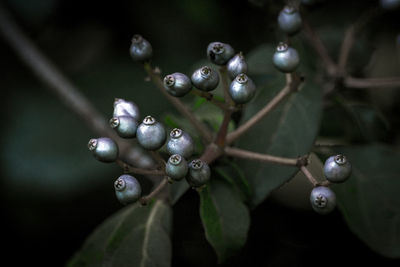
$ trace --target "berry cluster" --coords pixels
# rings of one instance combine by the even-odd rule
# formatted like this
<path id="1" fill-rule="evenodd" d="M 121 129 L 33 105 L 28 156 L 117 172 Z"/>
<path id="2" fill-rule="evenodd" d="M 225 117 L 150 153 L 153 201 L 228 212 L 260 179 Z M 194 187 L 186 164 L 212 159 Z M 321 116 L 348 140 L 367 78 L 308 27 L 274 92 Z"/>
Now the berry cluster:
<path id="1" fill-rule="evenodd" d="M 160 162 L 164 177 L 170 182 L 179 181 L 185 179 L 194 189 L 204 186 L 210 178 L 211 172 L 207 162 L 197 158 L 192 158 L 195 151 L 193 140 L 189 134 L 177 128 L 171 130 L 168 139 L 164 125 L 151 116 L 147 116 L 139 123 L 140 116 L 139 109 L 135 103 L 122 99 L 115 99 L 113 115 L 110 121 L 110 125 L 121 138 L 136 138 L 138 144 L 146 150 L 156 153 L 166 144 L 166 150 L 170 156 L 167 162 Z M 225 88 L 230 101 L 229 105 L 241 108 L 252 100 L 256 92 L 256 86 L 247 73 L 248 66 L 242 52 L 236 53 L 230 44 L 219 42 L 211 42 L 207 48 L 207 56 L 212 65 L 223 66 L 231 83 Z M 170 98 L 180 98 L 193 91 L 202 96 L 208 98 L 213 97 L 209 92 L 216 89 L 223 77 L 211 66 L 203 66 L 193 72 L 190 77 L 180 72 L 174 72 L 159 80 L 160 85 Z M 336 197 L 332 190 L 326 186 L 330 183 L 341 183 L 349 177 L 351 172 L 351 166 L 344 155 L 336 155 L 327 159 L 324 167 L 325 183 L 312 182 L 315 186 L 310 195 L 311 205 L 316 212 L 326 214 L 333 210 L 336 204 Z M 117 199 L 124 204 L 132 203 L 138 200 L 142 193 L 141 186 L 135 177 L 128 174 L 123 174 L 115 181 L 114 186 Z M 293 74 L 300 62 L 298 52 L 286 43 L 280 42 L 277 47 L 272 59 L 273 63 L 278 70 L 284 73 Z M 103 162 L 112 162 L 118 160 L 118 145 L 112 139 L 103 137 L 96 139 L 91 139 L 88 145 L 95 158 Z M 302 19 L 297 9 L 292 6 L 285 6 L 278 16 L 278 23 L 281 30 L 290 37 L 300 31 L 302 24 Z M 134 35 L 130 49 L 131 58 L 146 65 L 150 62 L 153 52 L 151 44 L 140 35 Z M 220 149 L 224 149 L 225 143 L 216 143 Z M 308 164 L 303 162 L 303 167 Z M 294 166 L 300 166 L 295 162 Z M 315 181 L 313 177 L 309 178 Z"/>

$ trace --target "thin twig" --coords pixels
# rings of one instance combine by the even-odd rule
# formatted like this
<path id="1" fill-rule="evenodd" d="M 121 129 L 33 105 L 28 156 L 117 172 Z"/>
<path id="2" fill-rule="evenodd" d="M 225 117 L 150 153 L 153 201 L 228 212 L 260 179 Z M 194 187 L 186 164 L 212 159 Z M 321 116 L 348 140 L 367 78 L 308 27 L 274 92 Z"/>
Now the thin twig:
<path id="1" fill-rule="evenodd" d="M 317 186 L 321 184 L 315 179 L 311 173 L 307 168 L 306 166 L 302 166 L 301 165 L 300 170 L 306 177 L 315 188 Z"/>
<path id="2" fill-rule="evenodd" d="M 298 159 L 281 157 L 265 154 L 258 153 L 241 149 L 230 147 L 225 147 L 224 151 L 226 155 L 245 159 L 271 163 L 293 166 L 298 166 Z"/>
<path id="3" fill-rule="evenodd" d="M 222 101 L 217 100 L 212 93 L 203 91 L 196 89 L 192 89 L 191 92 L 192 94 L 196 95 L 205 99 L 216 106 L 225 111 L 229 109 L 229 107 Z"/>
<path id="4" fill-rule="evenodd" d="M 229 93 L 229 88 L 228 79 L 227 70 L 226 66 L 221 66 L 219 69 L 220 79 L 222 84 L 224 95 L 225 103 L 226 103 L 230 106 L 234 106 L 234 103 Z"/>
<path id="5" fill-rule="evenodd" d="M 185 117 L 190 121 L 193 126 L 197 129 L 201 137 L 207 142 L 212 142 L 212 135 L 206 126 L 200 121 L 194 115 L 179 99 L 168 94 L 165 89 L 163 83 L 159 74 L 155 72 L 149 63 L 145 63 L 144 68 L 151 80 L 172 105 Z"/>
<path id="6" fill-rule="evenodd" d="M 232 111 L 228 110 L 226 110 L 224 116 L 223 121 L 220 127 L 216 138 L 215 141 L 216 144 L 221 147 L 225 146 L 226 139 L 228 131 L 229 124 L 231 120 Z"/>
<path id="7" fill-rule="evenodd" d="M 354 43 L 356 34 L 365 26 L 368 22 L 379 14 L 380 14 L 380 10 L 376 8 L 368 10 L 361 15 L 354 24 L 351 24 L 347 29 L 344 36 L 339 54 L 338 67 L 338 71 L 341 75 L 345 75 L 345 70 L 350 53 L 352 47 Z"/>
<path id="8" fill-rule="evenodd" d="M 226 142 L 227 145 L 231 144 L 234 141 L 246 132 L 268 114 L 292 92 L 296 90 L 300 84 L 300 80 L 296 78 L 292 80 L 292 75 L 287 73 L 286 78 L 286 84 L 276 96 L 263 108 L 250 119 L 245 123 L 239 127 L 234 131 L 228 134 Z"/>
<path id="9" fill-rule="evenodd" d="M 346 87 L 358 89 L 371 88 L 387 88 L 400 87 L 400 77 L 378 78 L 362 78 L 346 77 L 344 80 L 344 84 Z"/>
<path id="10" fill-rule="evenodd" d="M 163 170 L 165 170 L 166 163 L 164 159 L 162 157 L 158 151 L 151 151 L 151 153 L 153 157 L 158 163 L 159 167 Z"/>
<path id="11" fill-rule="evenodd" d="M 141 175 L 148 175 L 161 176 L 165 176 L 165 172 L 160 170 L 152 169 L 148 169 L 138 168 L 134 167 L 120 159 L 119 159 L 115 162 L 122 168 L 123 168 L 126 173 L 131 173 Z"/>
<path id="12" fill-rule="evenodd" d="M 148 194 L 148 195 L 143 197 L 140 199 L 140 203 L 143 205 L 147 205 L 150 200 L 158 195 L 168 184 L 168 177 L 164 177 L 164 179 L 155 187 L 153 191 Z"/>
<path id="13" fill-rule="evenodd" d="M 336 64 L 335 63 L 329 54 L 325 46 L 319 36 L 314 31 L 308 22 L 309 21 L 303 20 L 303 31 L 306 36 L 309 40 L 311 44 L 314 48 L 324 64 L 324 66 L 328 74 L 332 76 L 336 76 L 337 68 Z"/>

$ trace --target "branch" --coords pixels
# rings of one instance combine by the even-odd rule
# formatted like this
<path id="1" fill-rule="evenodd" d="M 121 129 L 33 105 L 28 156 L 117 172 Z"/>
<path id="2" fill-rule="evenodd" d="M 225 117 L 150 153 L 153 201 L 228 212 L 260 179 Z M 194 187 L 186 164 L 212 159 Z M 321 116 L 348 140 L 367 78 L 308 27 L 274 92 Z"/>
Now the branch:
<path id="1" fill-rule="evenodd" d="M 400 87 L 400 77 L 380 78 L 362 78 L 346 77 L 344 80 L 344 85 L 347 87 L 359 89 L 382 87 L 387 88 Z"/>
<path id="2" fill-rule="evenodd" d="M 298 166 L 299 164 L 299 159 L 281 157 L 258 153 L 240 149 L 231 147 L 225 147 L 224 151 L 226 155 L 239 158 L 264 162 L 285 165 L 294 166 Z"/>
<path id="3" fill-rule="evenodd" d="M 166 92 L 162 81 L 158 73 L 155 72 L 149 63 L 145 63 L 144 68 L 151 80 L 161 92 L 167 99 L 183 116 L 187 118 L 198 131 L 201 137 L 207 142 L 212 142 L 212 135 L 205 125 L 195 117 L 193 113 L 177 98 L 172 96 Z"/>
<path id="4" fill-rule="evenodd" d="M 216 99 L 212 93 L 199 90 L 194 88 L 194 89 L 191 90 L 191 93 L 197 96 L 204 98 L 216 106 L 225 111 L 231 109 L 225 103 Z"/>
<path id="5" fill-rule="evenodd" d="M 321 59 L 328 74 L 332 76 L 336 76 L 337 71 L 337 67 L 335 63 L 330 56 L 325 46 L 319 36 L 314 31 L 310 25 L 306 20 L 303 20 L 303 31 L 306 36 L 309 40 L 311 44 L 314 48 Z"/>
<path id="6" fill-rule="evenodd" d="M 306 177 L 314 187 L 318 186 L 320 183 L 315 179 L 311 173 L 307 168 L 306 166 L 302 166 L 301 165 L 300 170 Z"/>
<path id="7" fill-rule="evenodd" d="M 231 97 L 229 93 L 229 88 L 228 79 L 227 70 L 226 66 L 222 66 L 219 68 L 219 72 L 222 85 L 224 94 L 225 103 L 226 103 L 230 106 L 234 106 L 235 104 Z"/>
<path id="8" fill-rule="evenodd" d="M 150 200 L 156 196 L 168 185 L 168 181 L 167 177 L 163 177 L 165 178 L 155 187 L 153 191 L 148 194 L 148 195 L 143 197 L 140 199 L 140 203 L 143 205 L 147 205 Z"/>
<path id="9" fill-rule="evenodd" d="M 299 78 L 291 74 L 286 74 L 286 84 L 285 86 L 266 106 L 257 113 L 249 120 L 234 131 L 228 134 L 226 144 L 230 144 L 246 132 L 268 114 L 292 92 L 297 90 L 301 82 Z M 295 77 L 295 79 L 291 78 Z"/>
<path id="10" fill-rule="evenodd" d="M 228 131 L 229 124 L 231 120 L 232 111 L 228 110 L 226 110 L 224 116 L 223 121 L 218 132 L 215 142 L 218 146 L 223 147 L 225 144 Z"/>
<path id="11" fill-rule="evenodd" d="M 146 175 L 161 176 L 165 176 L 165 172 L 164 171 L 153 169 L 155 170 L 139 168 L 134 167 L 120 159 L 117 159 L 116 162 L 121 168 L 123 168 L 126 173 L 131 173 L 141 175 Z"/>

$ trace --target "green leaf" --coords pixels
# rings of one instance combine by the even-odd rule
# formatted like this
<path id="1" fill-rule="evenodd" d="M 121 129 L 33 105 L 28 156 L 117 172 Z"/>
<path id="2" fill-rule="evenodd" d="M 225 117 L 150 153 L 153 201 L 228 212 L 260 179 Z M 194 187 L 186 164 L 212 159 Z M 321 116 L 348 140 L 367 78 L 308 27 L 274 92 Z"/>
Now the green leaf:
<path id="1" fill-rule="evenodd" d="M 211 179 L 207 186 L 200 191 L 200 213 L 207 240 L 212 245 L 218 256 L 219 262 L 222 262 L 237 252 L 245 244 L 250 223 L 249 211 L 246 205 L 244 205 L 239 195 L 232 186 L 218 179 Z"/>
<path id="2" fill-rule="evenodd" d="M 145 207 L 138 204 L 127 206 L 105 221 L 93 232 L 85 242 L 81 250 L 73 257 L 68 266 L 72 267 L 79 266 L 119 266 L 166 267 L 170 266 L 171 260 L 171 245 L 170 234 L 172 226 L 172 209 L 162 201 L 158 200 Z"/>
<path id="3" fill-rule="evenodd" d="M 322 89 L 311 82 L 311 79 L 306 79 L 304 86 L 300 92 L 292 94 L 275 109 L 239 139 L 239 147 L 249 150 L 278 156 L 295 158 L 309 152 L 318 131 L 321 111 Z M 281 185 L 294 175 L 297 169 L 289 166 L 285 166 L 242 160 L 240 160 L 240 164 L 246 174 L 254 193 L 252 204 L 256 205 L 263 201 L 270 192 Z M 279 78 L 272 81 L 260 88 L 255 100 L 245 111 L 242 121 L 245 122 L 268 103 L 269 100 L 273 97 L 284 87 L 285 82 L 281 74 Z"/>
<path id="4" fill-rule="evenodd" d="M 387 257 L 400 258 L 400 193 L 399 195 L 400 181 L 399 177 L 400 169 L 400 152 L 393 150 L 386 146 L 380 145 L 367 145 L 369 146 L 344 148 L 339 152 L 346 155 L 349 159 L 352 165 L 352 175 L 349 180 L 342 184 L 335 186 L 334 190 L 337 195 L 338 205 L 350 229 L 372 249 L 381 254 Z"/>

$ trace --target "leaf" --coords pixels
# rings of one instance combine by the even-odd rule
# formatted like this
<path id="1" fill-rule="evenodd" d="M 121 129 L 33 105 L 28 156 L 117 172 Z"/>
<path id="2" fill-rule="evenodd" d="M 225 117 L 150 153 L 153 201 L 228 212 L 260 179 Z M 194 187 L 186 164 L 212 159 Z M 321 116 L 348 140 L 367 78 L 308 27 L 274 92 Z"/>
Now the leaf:
<path id="1" fill-rule="evenodd" d="M 218 179 L 211 179 L 207 186 L 200 191 L 200 214 L 207 240 L 212 245 L 218 256 L 219 262 L 223 262 L 238 251 L 245 243 L 247 238 L 247 234 L 250 224 L 250 220 L 249 211 L 246 205 L 243 204 L 239 196 L 232 187 L 232 186 Z"/>
<path id="2" fill-rule="evenodd" d="M 400 193 L 399 195 L 400 181 L 399 177 L 400 169 L 400 153 L 382 145 L 367 145 L 369 146 L 343 148 L 340 152 L 347 156 L 352 165 L 352 176 L 345 183 L 335 186 L 334 190 L 337 195 L 338 206 L 351 230 L 373 250 L 387 257 L 400 258 Z"/>
<path id="3" fill-rule="evenodd" d="M 171 245 L 170 234 L 172 226 L 172 209 L 162 201 L 158 200 L 144 207 L 139 204 L 127 206 L 105 221 L 93 232 L 85 242 L 81 250 L 73 257 L 68 266 L 72 267 L 79 266 L 127 266 L 154 267 L 159 266 L 166 267 L 170 266 L 171 260 Z"/>
<path id="4" fill-rule="evenodd" d="M 246 133 L 242 137 L 239 141 L 239 147 L 249 150 L 278 156 L 295 158 L 301 155 L 308 153 L 313 143 L 317 133 L 320 119 L 321 109 L 321 101 L 322 95 L 321 88 L 312 83 L 310 79 L 306 79 L 304 86 L 300 92 L 292 94 L 274 110 Z M 254 193 L 252 203 L 255 206 L 264 200 L 271 191 L 281 185 L 294 175 L 297 170 L 293 167 L 242 160 L 239 163 L 246 174 Z M 266 84 L 260 88 L 255 100 L 245 111 L 242 121 L 245 122 L 263 107 L 284 86 L 285 82 L 281 77 Z"/>
<path id="5" fill-rule="evenodd" d="M 171 188 L 169 189 L 170 195 L 170 200 L 172 205 L 174 205 L 180 198 L 190 187 L 188 183 L 184 180 L 182 181 L 174 181 L 169 187 Z"/>

